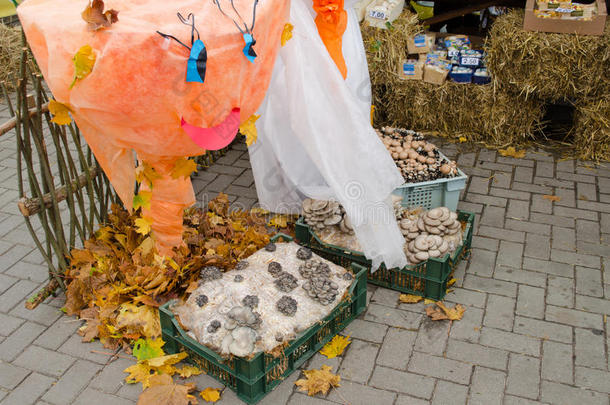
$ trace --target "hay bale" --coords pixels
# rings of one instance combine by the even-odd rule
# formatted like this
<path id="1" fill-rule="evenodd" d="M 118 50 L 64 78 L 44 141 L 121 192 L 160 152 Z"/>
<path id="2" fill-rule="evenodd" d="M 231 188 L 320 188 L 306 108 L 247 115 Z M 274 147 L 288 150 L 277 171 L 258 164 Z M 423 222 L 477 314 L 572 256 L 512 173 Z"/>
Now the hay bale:
<path id="1" fill-rule="evenodd" d="M 600 97 L 585 99 L 575 106 L 574 121 L 574 125 L 570 134 L 573 138 L 576 157 L 583 160 L 606 161 L 610 160 L 610 94 L 607 93 Z"/>
<path id="2" fill-rule="evenodd" d="M 499 17 L 493 25 L 486 45 L 488 66 L 495 85 L 508 90 L 525 94 L 526 98 L 532 95 L 553 102 L 563 100 L 574 100 L 585 97 L 599 97 L 610 91 L 610 24 L 607 25 L 603 36 L 532 32 L 523 30 L 523 10 L 513 10 L 507 14 Z"/>
<path id="3" fill-rule="evenodd" d="M 21 57 L 22 42 L 21 37 L 21 29 L 10 27 L 0 23 L 0 82 L 5 82 L 9 88 L 13 89 L 18 75 Z"/>

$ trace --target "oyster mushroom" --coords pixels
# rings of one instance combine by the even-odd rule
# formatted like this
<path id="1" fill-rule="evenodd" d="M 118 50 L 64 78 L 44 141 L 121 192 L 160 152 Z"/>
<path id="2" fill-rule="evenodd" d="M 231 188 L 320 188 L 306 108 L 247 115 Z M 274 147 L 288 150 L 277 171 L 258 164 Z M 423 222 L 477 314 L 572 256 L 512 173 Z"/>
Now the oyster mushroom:
<path id="1" fill-rule="evenodd" d="M 286 316 L 294 316 L 297 310 L 297 301 L 290 296 L 284 295 L 277 301 L 276 305 L 276 309 L 281 313 Z"/>
<path id="2" fill-rule="evenodd" d="M 234 329 L 231 333 L 226 335 L 221 344 L 222 352 L 232 354 L 239 357 L 243 357 L 247 356 L 253 352 L 255 343 L 258 336 L 256 332 L 251 328 L 242 326 Z"/>

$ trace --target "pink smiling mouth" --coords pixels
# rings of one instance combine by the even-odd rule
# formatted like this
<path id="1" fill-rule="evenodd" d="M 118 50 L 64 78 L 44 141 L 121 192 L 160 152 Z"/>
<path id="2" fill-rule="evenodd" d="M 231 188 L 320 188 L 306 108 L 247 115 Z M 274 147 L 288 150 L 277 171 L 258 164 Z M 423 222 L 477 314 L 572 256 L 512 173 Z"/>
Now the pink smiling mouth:
<path id="1" fill-rule="evenodd" d="M 207 128 L 198 127 L 190 124 L 181 117 L 181 126 L 194 143 L 206 150 L 219 150 L 229 145 L 233 140 L 237 134 L 240 123 L 240 108 L 233 108 L 230 114 L 219 124 L 213 127 Z"/>

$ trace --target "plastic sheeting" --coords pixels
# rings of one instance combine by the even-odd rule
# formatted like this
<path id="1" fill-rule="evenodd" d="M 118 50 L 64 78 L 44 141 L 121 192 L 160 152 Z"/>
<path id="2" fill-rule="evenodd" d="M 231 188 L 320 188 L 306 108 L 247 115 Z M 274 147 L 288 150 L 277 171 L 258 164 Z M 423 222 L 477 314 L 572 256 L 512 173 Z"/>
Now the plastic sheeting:
<path id="1" fill-rule="evenodd" d="M 259 111 L 261 118 L 257 122 L 258 142 L 249 149 L 259 200 L 263 207 L 276 212 L 299 213 L 302 200 L 306 197 L 318 199 L 336 199 L 344 206 L 367 257 L 372 260 L 375 268 L 383 261 L 389 268 L 408 264 L 403 251 L 404 241 L 395 219 L 390 196 L 392 191 L 404 182 L 400 173 L 370 124 L 371 89 L 365 54 L 353 2 L 346 6 L 349 15 L 347 28 L 343 38 L 343 53 L 348 70 L 346 81 L 329 55 L 317 32 L 311 0 L 291 0 L 290 21 L 294 26 L 292 39 L 280 50 L 267 94 Z"/>
<path id="2" fill-rule="evenodd" d="M 288 18 L 288 0 L 260 1 L 256 11 L 256 24 L 254 29 L 256 60 L 253 64 L 243 55 L 244 39 L 230 18 L 224 17 L 212 1 L 184 0 L 170 2 L 159 0 L 106 0 L 106 9 L 117 9 L 119 21 L 108 28 L 94 32 L 89 31 L 81 15 L 87 4 L 86 0 L 28 0 L 19 6 L 18 13 L 30 45 L 48 85 L 57 101 L 70 105 L 74 118 L 99 162 L 126 206 L 131 207 L 135 181 L 133 150 L 163 175 L 154 183 L 151 207 L 144 214 L 152 218 L 154 235 L 162 252 L 168 254 L 170 248 L 181 243 L 183 209 L 196 202 L 189 177 L 174 179 L 169 175 L 178 158 L 203 154 L 204 150 L 194 142 L 181 127 L 181 118 L 193 126 L 209 128 L 225 122 L 234 108 L 240 108 L 240 121 L 244 122 L 256 111 L 265 94 L 280 43 L 281 32 Z M 196 26 L 206 47 L 207 57 L 205 83 L 186 83 L 186 73 L 189 51 L 175 41 L 162 38 L 156 31 L 173 35 L 185 44 L 191 44 L 191 29 L 178 20 L 176 12 L 195 15 Z M 73 56 L 83 45 L 91 45 L 96 55 L 96 61 L 91 74 L 70 88 L 74 72 Z M 234 0 L 236 8 L 247 23 L 251 23 L 253 0 Z M 233 15 L 229 0 L 219 0 L 228 14 Z"/>

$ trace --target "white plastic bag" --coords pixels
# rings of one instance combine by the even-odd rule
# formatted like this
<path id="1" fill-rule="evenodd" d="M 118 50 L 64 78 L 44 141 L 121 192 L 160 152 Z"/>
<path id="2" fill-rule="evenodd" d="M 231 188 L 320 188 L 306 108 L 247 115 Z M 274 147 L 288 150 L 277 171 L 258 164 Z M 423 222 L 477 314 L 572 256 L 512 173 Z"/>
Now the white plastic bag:
<path id="1" fill-rule="evenodd" d="M 403 180 L 391 157 L 370 125 L 370 111 L 371 93 L 365 54 L 355 11 L 348 4 L 349 21 L 343 40 L 343 51 L 348 69 L 348 78 L 344 80 L 318 35 L 310 0 L 292 0 L 290 21 L 294 26 L 292 39 L 280 50 L 267 94 L 259 110 L 261 117 L 257 123 L 258 141 L 249 148 L 259 201 L 263 207 L 275 212 L 299 213 L 302 200 L 306 197 L 321 199 L 336 199 L 345 207 L 366 256 L 373 261 L 374 269 L 383 261 L 388 267 L 403 266 L 407 263 L 403 250 L 404 240 L 395 221 L 390 195 L 395 188 L 402 184 Z"/>

